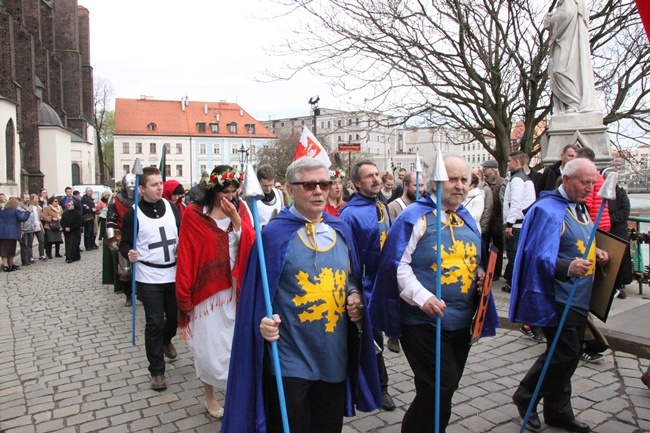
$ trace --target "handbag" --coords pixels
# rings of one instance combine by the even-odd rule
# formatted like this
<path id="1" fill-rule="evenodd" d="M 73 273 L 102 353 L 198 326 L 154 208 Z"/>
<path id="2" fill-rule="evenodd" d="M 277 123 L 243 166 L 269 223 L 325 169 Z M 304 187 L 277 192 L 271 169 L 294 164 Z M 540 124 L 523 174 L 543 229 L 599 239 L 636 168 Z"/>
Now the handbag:
<path id="1" fill-rule="evenodd" d="M 84 223 L 89 222 L 94 220 L 94 214 L 93 214 L 88 213 L 83 215 L 83 221 Z"/>
<path id="2" fill-rule="evenodd" d="M 61 227 L 60 225 L 60 221 L 51 221 L 50 224 L 50 230 L 57 231 L 59 231 Z"/>

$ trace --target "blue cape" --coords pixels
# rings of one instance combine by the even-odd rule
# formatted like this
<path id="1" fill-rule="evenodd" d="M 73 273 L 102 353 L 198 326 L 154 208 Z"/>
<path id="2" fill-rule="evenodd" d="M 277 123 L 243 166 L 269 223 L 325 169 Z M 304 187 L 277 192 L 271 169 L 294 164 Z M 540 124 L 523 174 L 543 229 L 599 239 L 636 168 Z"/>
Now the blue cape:
<path id="1" fill-rule="evenodd" d="M 266 433 L 266 426 L 262 385 L 265 342 L 260 333 L 259 325 L 262 318 L 266 316 L 262 283 L 259 266 L 257 244 L 254 244 L 249 256 L 237 312 L 223 420 L 221 432 L 226 433 L 240 432 L 253 433 Z M 349 322 L 349 358 L 348 377 L 346 381 L 346 416 L 353 416 L 355 408 L 368 413 L 381 407 L 381 398 L 376 359 L 367 309 L 364 309 L 363 331 L 359 348 L 356 326 Z M 290 213 L 287 206 L 266 226 L 262 232 L 269 287 L 273 298 L 278 285 L 290 242 L 296 232 L 306 223 Z M 329 225 L 345 239 L 350 253 L 350 260 L 355 279 L 360 275 L 360 268 L 353 238 L 349 226 L 339 219 L 323 212 L 323 221 Z"/>
<path id="2" fill-rule="evenodd" d="M 371 320 L 374 327 L 383 330 L 389 337 L 397 337 L 401 336 L 400 300 L 397 279 L 397 268 L 410 239 L 414 225 L 424 215 L 436 209 L 436 205 L 429 196 L 425 196 L 407 207 L 396 219 L 392 225 L 382 251 L 379 264 L 381 275 L 376 281 L 373 291 L 373 297 L 369 305 Z M 500 323 L 492 294 L 491 293 L 482 336 L 494 336 L 497 328 Z M 469 212 L 461 205 L 456 212 L 476 235 L 481 238 L 475 223 Z"/>
<path id="3" fill-rule="evenodd" d="M 521 231 L 513 269 L 512 288 L 509 312 L 509 318 L 511 322 L 522 322 L 539 326 L 554 326 L 558 324 L 559 318 L 556 312 L 555 290 L 554 286 L 556 261 L 558 254 L 563 223 L 569 201 L 555 191 L 544 191 L 539 198 L 529 209 L 525 216 Z"/>
<path id="4" fill-rule="evenodd" d="M 348 224 L 352 230 L 358 251 L 361 263 L 364 268 L 363 286 L 365 303 L 369 303 L 373 286 L 377 273 L 380 251 L 379 226 L 375 201 L 364 197 L 356 192 L 351 198 L 342 208 L 340 212 L 340 218 Z"/>

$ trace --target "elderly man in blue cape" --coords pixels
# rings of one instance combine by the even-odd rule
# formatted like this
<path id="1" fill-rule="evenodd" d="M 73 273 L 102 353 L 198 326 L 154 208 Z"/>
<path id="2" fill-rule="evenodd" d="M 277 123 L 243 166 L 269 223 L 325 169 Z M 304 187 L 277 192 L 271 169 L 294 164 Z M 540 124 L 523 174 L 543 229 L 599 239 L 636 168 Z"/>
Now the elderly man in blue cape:
<path id="1" fill-rule="evenodd" d="M 449 180 L 442 182 L 442 243 L 441 247 L 442 259 L 441 299 L 436 298 L 436 217 L 437 207 L 433 195 L 422 198 L 409 206 L 398 216 L 390 230 L 380 259 L 381 278 L 377 278 L 369 308 L 373 325 L 383 330 L 391 337 L 401 336 L 402 347 L 415 376 L 416 395 L 404 417 L 401 431 L 405 433 L 434 432 L 436 333 L 436 318 L 440 315 L 442 324 L 441 341 L 440 428 L 444 433 L 451 414 L 452 397 L 459 384 L 470 349 L 470 330 L 473 318 L 477 310 L 485 274 L 481 266 L 481 237 L 471 215 L 461 204 L 468 192 L 469 168 L 467 162 L 458 156 L 447 155 L 444 160 Z M 494 301 L 490 296 L 483 336 L 493 336 L 499 323 Z"/>
<path id="2" fill-rule="evenodd" d="M 363 272 L 363 294 L 365 300 L 368 304 L 372 296 L 372 291 L 378 271 L 379 256 L 390 226 L 390 222 L 386 206 L 378 200 L 378 195 L 381 188 L 381 179 L 376 165 L 371 160 L 363 159 L 356 162 L 349 173 L 357 191 L 340 211 L 340 216 L 352 229 Z M 388 391 L 388 375 L 383 355 L 383 333 L 373 325 L 373 334 L 375 342 L 381 350 L 377 354 L 377 361 L 382 398 L 382 409 L 389 411 L 395 410 L 396 406 Z"/>
<path id="3" fill-rule="evenodd" d="M 544 192 L 528 211 L 524 220 L 514 266 L 510 313 L 510 322 L 525 322 L 542 327 L 547 339 L 547 351 L 540 356 L 522 380 L 513 398 L 520 416 L 524 418 L 548 355 L 550 346 L 558 330 L 559 321 L 575 282 L 575 295 L 550 362 L 547 374 L 539 392 L 528 421 L 527 428 L 534 431 L 541 429 L 541 423 L 535 407 L 544 398 L 544 419 L 547 424 L 576 432 L 589 432 L 591 427 L 575 418 L 571 404 L 571 378 L 579 362 L 591 296 L 595 265 L 603 266 L 609 259 L 607 252 L 597 249 L 593 243 L 586 260 L 582 260 L 593 226 L 584 207 L 585 198 L 590 194 L 597 177 L 597 169 L 589 159 L 581 158 L 567 162 L 562 172 L 562 184 L 557 190 Z"/>
<path id="4" fill-rule="evenodd" d="M 323 212 L 331 182 L 327 168 L 321 161 L 305 157 L 293 162 L 286 171 L 287 190 L 294 200 L 293 206 L 284 208 L 263 230 L 262 235 L 274 316 L 272 320 L 266 317 L 257 246 L 251 250 L 238 307 L 222 430 L 226 433 L 239 432 L 258 433 L 283 431 L 278 393 L 268 341 L 277 341 L 291 433 L 310 432 L 341 433 L 344 416 L 353 416 L 355 408 L 362 411 L 371 411 L 380 407 L 381 401 L 373 341 L 357 278 L 361 273 L 355 246 L 349 226 L 341 220 Z"/>

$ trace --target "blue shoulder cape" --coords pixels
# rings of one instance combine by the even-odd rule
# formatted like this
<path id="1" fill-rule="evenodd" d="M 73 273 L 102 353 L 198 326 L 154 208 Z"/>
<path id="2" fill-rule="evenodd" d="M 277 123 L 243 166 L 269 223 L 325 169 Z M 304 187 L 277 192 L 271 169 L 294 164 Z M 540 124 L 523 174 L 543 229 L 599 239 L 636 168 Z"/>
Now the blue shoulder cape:
<path id="1" fill-rule="evenodd" d="M 555 269 L 564 218 L 569 202 L 555 191 L 543 191 L 539 199 L 529 208 L 525 216 L 521 231 L 513 269 L 512 286 L 509 313 L 510 322 L 522 322 L 539 326 L 556 326 L 559 319 L 556 313 L 555 288 L 554 289 Z"/>
<path id="2" fill-rule="evenodd" d="M 223 419 L 221 433 L 266 433 L 266 426 L 262 385 L 265 342 L 259 331 L 260 321 L 266 314 L 262 284 L 259 267 L 257 244 L 254 244 L 249 255 L 237 311 Z M 355 408 L 368 413 L 381 407 L 381 398 L 376 359 L 367 309 L 364 309 L 363 328 L 360 345 L 357 335 L 357 327 L 349 322 L 349 340 L 357 344 L 348 344 L 350 357 L 346 384 L 346 416 L 353 416 Z M 262 232 L 269 287 L 273 298 L 278 285 L 290 242 L 297 230 L 304 226 L 304 222 L 289 212 L 289 208 L 285 207 L 278 216 L 269 222 Z M 351 231 L 348 225 L 339 219 L 324 213 L 323 220 L 340 234 L 347 241 L 353 273 L 357 279 L 361 272 Z"/>
<path id="3" fill-rule="evenodd" d="M 363 284 L 365 302 L 368 303 L 371 296 L 373 285 L 377 274 L 380 250 L 379 226 L 376 208 L 376 203 L 370 199 L 365 198 L 356 192 L 351 198 L 342 208 L 340 212 L 340 218 L 348 224 L 352 230 L 355 242 L 364 271 Z"/>
<path id="4" fill-rule="evenodd" d="M 414 225 L 424 215 L 436 209 L 436 205 L 429 196 L 425 196 L 407 207 L 395 220 L 389 232 L 380 256 L 379 269 L 381 269 L 381 276 L 376 280 L 371 301 L 369 305 L 371 320 L 373 327 L 383 330 L 389 337 L 401 337 L 400 299 L 397 278 L 397 268 L 410 239 Z M 482 336 L 494 336 L 497 328 L 500 323 L 492 294 L 491 293 Z M 467 210 L 461 205 L 456 212 L 480 239 L 480 235 L 473 219 Z"/>

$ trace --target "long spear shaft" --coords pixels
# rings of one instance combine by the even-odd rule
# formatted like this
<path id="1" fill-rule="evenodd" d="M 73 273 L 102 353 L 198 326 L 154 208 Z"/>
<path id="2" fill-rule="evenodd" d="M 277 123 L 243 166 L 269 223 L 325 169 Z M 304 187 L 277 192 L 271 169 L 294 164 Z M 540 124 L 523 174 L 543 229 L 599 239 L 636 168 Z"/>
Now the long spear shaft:
<path id="1" fill-rule="evenodd" d="M 251 163 L 247 163 L 245 178 L 244 195 L 251 197 L 251 208 L 256 236 L 256 243 L 264 296 L 265 305 L 267 317 L 273 319 L 273 312 L 268 281 L 268 277 L 260 225 L 257 204 L 258 197 L 262 195 L 262 190 Z M 282 379 L 280 362 L 277 341 L 272 341 L 270 343 L 277 387 L 284 433 L 290 433 L 284 388 Z"/>
<path id="2" fill-rule="evenodd" d="M 137 158 L 132 171 L 135 176 L 134 207 L 134 221 L 133 234 L 132 249 L 137 251 L 138 218 L 139 185 L 140 176 L 142 173 L 142 167 L 139 158 Z M 135 346 L 136 313 L 136 293 L 137 289 L 136 282 L 136 261 L 131 264 L 132 269 L 131 276 L 131 282 L 132 290 L 131 296 L 132 330 L 132 345 Z"/>
<path id="3" fill-rule="evenodd" d="M 524 433 L 525 429 L 541 388 L 562 330 L 576 291 L 580 278 L 575 278 L 554 337 L 539 378 L 526 412 L 520 431 L 520 433 Z M 601 188 L 602 195 L 603 199 L 595 221 L 584 253 L 582 259 L 585 260 L 588 258 L 589 252 L 594 241 L 600 220 L 602 216 L 606 202 L 606 198 L 611 198 L 612 183 L 614 190 L 614 198 L 615 196 L 616 175 L 614 173 L 612 176 L 613 181 L 606 182 Z M 605 196 L 609 193 L 609 197 Z"/>

